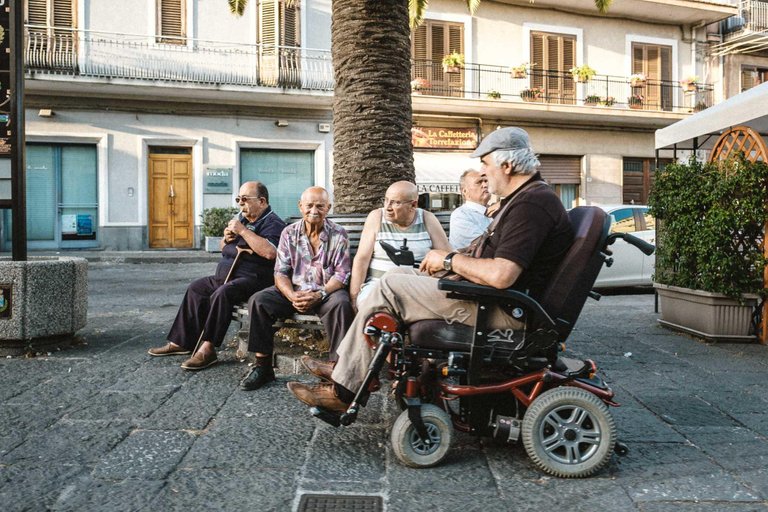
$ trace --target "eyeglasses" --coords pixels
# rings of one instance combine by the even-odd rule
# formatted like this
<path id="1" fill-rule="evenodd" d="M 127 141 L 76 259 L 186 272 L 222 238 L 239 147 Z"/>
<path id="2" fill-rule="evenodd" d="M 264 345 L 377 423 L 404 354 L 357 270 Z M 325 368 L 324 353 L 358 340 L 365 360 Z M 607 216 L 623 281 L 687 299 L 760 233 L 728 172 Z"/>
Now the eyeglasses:
<path id="1" fill-rule="evenodd" d="M 410 204 L 414 202 L 412 201 L 401 201 L 393 200 L 386 198 L 383 201 L 383 205 L 386 207 L 391 205 L 394 207 L 398 207 L 406 204 Z"/>
<path id="2" fill-rule="evenodd" d="M 235 198 L 235 202 L 238 203 L 242 202 L 246 202 L 251 199 L 258 199 L 261 197 L 259 196 L 238 196 Z"/>

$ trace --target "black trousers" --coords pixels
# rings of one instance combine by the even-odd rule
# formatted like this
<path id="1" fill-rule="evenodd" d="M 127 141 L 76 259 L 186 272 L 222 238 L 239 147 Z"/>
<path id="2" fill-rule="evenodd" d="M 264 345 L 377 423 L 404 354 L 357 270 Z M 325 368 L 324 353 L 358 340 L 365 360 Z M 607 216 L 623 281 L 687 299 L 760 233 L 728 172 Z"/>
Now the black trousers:
<path id="1" fill-rule="evenodd" d="M 267 285 L 263 280 L 246 277 L 237 277 L 224 284 L 224 279 L 213 276 L 209 276 L 193 281 L 188 287 L 168 336 L 168 340 L 190 350 L 194 349 L 201 332 L 204 332 L 203 341 L 210 341 L 216 347 L 221 346 L 232 318 L 232 309 L 235 304 L 246 301 L 250 296 Z"/>
<path id="2" fill-rule="evenodd" d="M 298 312 L 291 303 L 276 287 L 272 286 L 257 293 L 250 298 L 248 302 L 250 318 L 250 326 L 248 344 L 248 351 L 272 355 L 274 348 L 274 336 L 276 329 L 272 326 L 276 320 L 286 318 Z M 334 362 L 337 358 L 336 349 L 352 322 L 354 315 L 348 292 L 344 290 L 337 290 L 327 296 L 326 300 L 307 313 L 319 316 L 328 336 L 330 344 L 330 350 L 329 359 Z"/>

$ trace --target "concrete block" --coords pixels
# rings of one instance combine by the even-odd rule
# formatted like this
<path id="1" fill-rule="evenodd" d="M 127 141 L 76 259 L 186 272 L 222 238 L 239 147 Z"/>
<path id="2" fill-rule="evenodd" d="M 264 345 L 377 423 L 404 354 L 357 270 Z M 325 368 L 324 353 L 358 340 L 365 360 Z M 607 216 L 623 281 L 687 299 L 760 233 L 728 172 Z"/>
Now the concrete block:
<path id="1" fill-rule="evenodd" d="M 0 317 L 0 353 L 12 353 L 25 350 L 32 345 L 33 340 L 39 340 L 64 337 L 70 337 L 77 331 L 85 326 L 87 321 L 87 259 L 72 257 L 32 257 L 27 261 L 12 261 L 9 257 L 0 258 L 0 288 L 11 288 L 10 315 Z"/>

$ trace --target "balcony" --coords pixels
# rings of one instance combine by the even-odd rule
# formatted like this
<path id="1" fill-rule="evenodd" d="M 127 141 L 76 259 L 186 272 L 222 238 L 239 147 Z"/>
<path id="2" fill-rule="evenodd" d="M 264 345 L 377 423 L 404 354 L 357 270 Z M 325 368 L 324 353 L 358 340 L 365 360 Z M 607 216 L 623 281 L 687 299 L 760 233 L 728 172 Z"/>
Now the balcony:
<path id="1" fill-rule="evenodd" d="M 27 71 L 33 77 L 44 77 L 44 81 L 29 80 L 26 85 L 30 90 L 51 93 L 81 94 L 83 85 L 70 77 L 87 79 L 90 93 L 108 96 L 137 96 L 137 85 L 165 87 L 164 98 L 193 99 L 224 102 L 227 98 L 269 104 L 271 99 L 251 94 L 255 88 L 267 92 L 300 94 L 305 98 L 316 94 L 314 105 L 309 97 L 302 105 L 329 109 L 334 82 L 330 51 L 292 47 L 242 44 L 190 39 L 159 43 L 152 36 L 54 28 L 28 25 L 26 32 L 24 57 Z M 429 86 L 414 93 L 467 100 L 487 100 L 490 94 L 508 109 L 514 103 L 596 107 L 591 110 L 628 109 L 666 113 L 685 113 L 712 105 L 713 95 L 711 85 L 699 85 L 693 93 L 685 93 L 677 82 L 648 80 L 643 86 L 632 87 L 626 77 L 597 75 L 585 84 L 576 83 L 570 74 L 536 69 L 520 78 L 513 78 L 508 67 L 469 63 L 457 73 L 444 73 L 441 64 L 430 61 L 415 61 L 411 75 L 427 79 Z M 285 98 L 285 94 L 272 94 L 272 104 L 295 104 L 295 98 Z M 643 97 L 639 104 L 629 105 L 627 100 L 634 95 Z M 219 93 L 227 89 L 228 97 Z"/>
<path id="2" fill-rule="evenodd" d="M 714 99 L 713 86 L 709 84 L 698 84 L 689 91 L 677 82 L 665 80 L 646 80 L 639 84 L 631 83 L 628 77 L 605 75 L 596 75 L 584 83 L 577 82 L 569 72 L 534 69 L 519 75 L 512 73 L 508 67 L 467 63 L 465 67 L 454 72 L 446 72 L 441 64 L 431 61 L 415 61 L 413 67 L 413 92 L 418 95 L 497 100 L 511 102 L 542 103 L 552 105 L 575 105 L 619 109 L 685 113 L 711 106 Z"/>
<path id="3" fill-rule="evenodd" d="M 720 28 L 725 40 L 713 48 L 713 55 L 723 55 L 733 53 L 750 53 L 762 51 L 768 48 L 768 0 L 739 0 L 738 16 L 733 16 L 721 22 Z"/>

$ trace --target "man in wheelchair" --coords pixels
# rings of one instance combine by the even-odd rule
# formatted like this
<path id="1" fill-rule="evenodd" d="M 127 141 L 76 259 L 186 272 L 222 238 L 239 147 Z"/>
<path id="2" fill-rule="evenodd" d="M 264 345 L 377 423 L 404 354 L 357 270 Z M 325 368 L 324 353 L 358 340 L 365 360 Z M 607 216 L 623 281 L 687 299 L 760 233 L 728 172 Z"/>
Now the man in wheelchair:
<path id="1" fill-rule="evenodd" d="M 331 375 L 318 375 L 326 381 L 311 386 L 292 381 L 287 387 L 300 400 L 308 405 L 339 413 L 346 410 L 364 381 L 374 354 L 366 340 L 364 330 L 370 317 L 378 312 L 389 311 L 404 327 L 423 320 L 442 320 L 447 325 L 458 323 L 473 326 L 478 312 L 478 302 L 449 298 L 447 292 L 438 289 L 438 280 L 433 275 L 449 270 L 469 282 L 500 289 L 512 288 L 526 293 L 536 301 L 544 291 L 552 274 L 564 258 L 575 237 L 567 213 L 557 195 L 542 179 L 537 170 L 540 164 L 530 144 L 528 135 L 523 129 L 511 127 L 497 130 L 484 138 L 472 156 L 481 158 L 481 171 L 487 175 L 490 192 L 504 198 L 493 222 L 481 239 L 476 242 L 472 255 L 441 250 L 431 250 L 421 263 L 419 270 L 401 268 L 388 271 L 375 286 L 338 348 L 338 361 Z M 486 325 L 498 336 L 513 338 L 514 332 L 523 328 L 518 309 L 493 301 L 488 309 Z"/>

